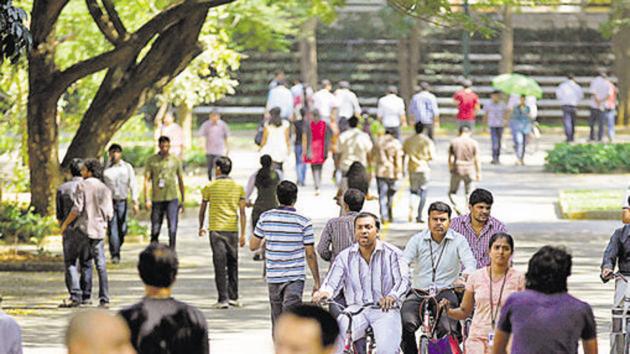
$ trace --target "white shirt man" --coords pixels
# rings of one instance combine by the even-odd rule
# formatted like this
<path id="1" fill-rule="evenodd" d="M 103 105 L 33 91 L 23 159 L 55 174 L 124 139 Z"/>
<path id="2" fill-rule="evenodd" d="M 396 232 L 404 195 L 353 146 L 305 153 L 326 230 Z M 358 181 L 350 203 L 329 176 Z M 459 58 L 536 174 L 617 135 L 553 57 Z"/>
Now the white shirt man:
<path id="1" fill-rule="evenodd" d="M 380 98 L 377 105 L 377 116 L 385 128 L 397 128 L 401 126 L 401 123 L 404 127 L 406 125 L 405 114 L 405 103 L 401 97 L 397 96 L 395 87 L 388 89 L 388 94 Z"/>
<path id="2" fill-rule="evenodd" d="M 557 98 L 562 106 L 577 106 L 584 96 L 582 88 L 571 78 L 560 84 L 556 89 L 555 93 Z"/>
<path id="3" fill-rule="evenodd" d="M 321 119 L 330 124 L 332 121 L 336 121 L 336 114 L 339 107 L 339 103 L 337 97 L 331 92 L 332 86 L 328 80 L 324 80 L 322 83 L 323 88 L 316 92 L 313 96 L 313 108 L 319 111 Z"/>
<path id="4" fill-rule="evenodd" d="M 609 80 L 602 75 L 598 75 L 591 83 L 589 89 L 591 96 L 591 108 L 595 109 L 604 110 L 606 101 L 611 92 L 610 88 L 611 84 Z"/>
<path id="5" fill-rule="evenodd" d="M 349 84 L 344 81 L 339 83 L 340 88 L 336 90 L 335 95 L 337 99 L 339 106 L 338 116 L 342 118 L 348 119 L 353 116 L 359 117 L 361 112 L 361 108 L 358 101 L 356 94 L 349 89 Z"/>
<path id="6" fill-rule="evenodd" d="M 281 110 L 280 114 L 281 118 L 285 119 L 289 119 L 293 113 L 293 106 L 294 100 L 292 92 L 286 86 L 285 81 L 280 81 L 277 86 L 276 86 L 269 91 L 268 99 L 266 106 L 266 112 L 269 112 L 272 108 L 277 107 Z"/>

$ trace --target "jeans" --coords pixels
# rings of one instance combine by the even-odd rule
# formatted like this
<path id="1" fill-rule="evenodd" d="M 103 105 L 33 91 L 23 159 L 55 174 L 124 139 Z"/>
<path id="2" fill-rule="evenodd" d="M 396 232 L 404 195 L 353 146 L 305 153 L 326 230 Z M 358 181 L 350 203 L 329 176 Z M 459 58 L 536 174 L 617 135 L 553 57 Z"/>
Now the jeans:
<path id="1" fill-rule="evenodd" d="M 311 168 L 314 182 L 315 189 L 318 190 L 321 184 L 322 172 L 323 165 L 321 164 L 311 164 Z"/>
<path id="2" fill-rule="evenodd" d="M 427 188 L 429 172 L 409 172 L 409 189 L 410 193 L 409 200 L 409 205 L 410 211 L 417 207 L 416 221 L 420 222 L 422 219 L 422 212 L 426 203 L 428 191 Z"/>
<path id="3" fill-rule="evenodd" d="M 302 304 L 302 299 L 304 287 L 304 280 L 296 280 L 282 283 L 268 283 L 269 297 L 271 308 L 272 331 L 275 326 L 275 324 L 279 316 L 286 310 L 292 306 Z"/>
<path id="4" fill-rule="evenodd" d="M 616 110 L 604 110 L 603 114 L 605 118 L 607 126 L 607 135 L 610 142 L 614 139 L 615 135 L 615 126 Z"/>
<path id="5" fill-rule="evenodd" d="M 502 139 L 504 128 L 502 127 L 490 127 L 491 138 L 492 152 L 492 161 L 497 162 L 499 162 L 499 158 L 500 156 Z"/>
<path id="6" fill-rule="evenodd" d="M 434 140 L 434 123 L 428 124 L 424 124 L 423 122 L 423 129 L 426 135 L 432 140 Z"/>
<path id="7" fill-rule="evenodd" d="M 562 105 L 563 119 L 563 123 L 567 142 L 571 142 L 574 141 L 575 130 L 576 116 L 576 107 L 571 105 Z"/>
<path id="8" fill-rule="evenodd" d="M 392 207 L 393 203 L 393 198 L 396 192 L 396 179 L 390 178 L 385 178 L 377 177 L 377 186 L 379 197 L 379 204 L 381 217 L 382 221 L 393 221 Z"/>
<path id="9" fill-rule="evenodd" d="M 423 299 L 414 292 L 410 292 L 403 303 L 401 308 L 402 326 L 402 348 L 404 354 L 418 354 L 418 349 L 415 332 L 419 329 L 422 324 L 422 319 L 420 316 L 419 308 Z M 437 325 L 436 334 L 438 339 L 449 333 L 450 328 L 455 329 L 458 325 L 457 321 L 449 318 L 443 315 Z M 444 298 L 449 300 L 454 307 L 459 307 L 459 300 L 456 294 L 452 291 L 443 291 L 435 297 L 438 304 Z M 431 308 L 432 313 L 437 313 L 434 304 Z"/>
<path id="10" fill-rule="evenodd" d="M 63 236 L 63 251 L 65 270 L 65 281 L 68 292 L 72 301 L 80 302 L 85 299 L 89 299 L 91 295 L 91 277 L 92 271 L 88 237 L 76 230 L 68 229 Z M 90 280 L 90 285 L 88 285 L 87 280 Z"/>
<path id="11" fill-rule="evenodd" d="M 301 186 L 305 185 L 306 171 L 306 164 L 303 157 L 303 147 L 300 143 L 300 145 L 294 145 L 294 150 L 296 161 L 295 165 L 296 167 L 297 184 Z"/>
<path id="12" fill-rule="evenodd" d="M 109 222 L 109 247 L 111 258 L 120 258 L 120 250 L 124 242 L 124 239 L 127 233 L 127 200 L 113 200 L 113 208 L 114 212 L 112 218 Z"/>
<path id="13" fill-rule="evenodd" d="M 352 322 L 352 334 L 355 341 L 365 335 L 365 331 L 369 325 L 372 327 L 375 341 L 379 354 L 395 354 L 399 353 L 399 347 L 402 330 L 400 318 L 400 312 L 397 308 L 385 312 L 380 309 L 369 308 L 362 311 L 361 314 L 354 316 Z M 340 329 L 340 335 L 344 336 L 349 325 L 347 316 L 339 316 L 337 319 Z M 338 341 L 335 353 L 343 353 L 344 342 Z M 356 310 L 358 305 L 351 305 L 349 310 Z"/>
<path id="14" fill-rule="evenodd" d="M 397 139 L 400 140 L 401 128 L 400 126 L 395 126 L 397 127 L 385 127 L 385 131 L 388 132 L 390 132 L 392 136 L 393 136 Z"/>
<path id="15" fill-rule="evenodd" d="M 239 237 L 237 232 L 210 231 L 210 244 L 212 251 L 215 276 L 215 282 L 218 294 L 218 301 L 220 303 L 238 299 L 238 247 Z"/>
<path id="16" fill-rule="evenodd" d="M 159 237 L 164 216 L 166 215 L 167 221 L 169 240 L 169 247 L 175 250 L 176 244 L 176 234 L 177 232 L 179 204 L 178 199 L 173 199 L 175 200 L 153 202 L 151 214 L 151 242 L 159 242 Z"/>
<path id="17" fill-rule="evenodd" d="M 513 141 L 514 141 L 515 154 L 518 160 L 522 161 L 524 159 L 525 151 L 527 140 L 527 136 L 524 132 L 516 130 L 512 130 Z"/>
<path id="18" fill-rule="evenodd" d="M 601 117 L 603 112 L 599 109 L 591 108 L 590 115 L 588 121 L 590 131 L 589 136 L 589 141 L 594 141 L 596 137 L 595 134 L 596 124 L 598 129 L 598 139 L 600 142 L 603 135 L 603 121 Z"/>
<path id="19" fill-rule="evenodd" d="M 109 303 L 108 277 L 106 267 L 106 259 L 104 247 L 104 239 L 89 239 L 89 245 L 88 245 L 90 257 L 94 260 L 95 266 L 98 274 L 99 282 L 99 299 L 100 303 Z M 89 277 L 86 281 L 91 285 L 92 283 L 92 275 L 90 272 Z"/>
<path id="20" fill-rule="evenodd" d="M 207 165 L 208 179 L 211 181 L 213 177 L 215 168 L 215 163 L 216 159 L 220 157 L 220 155 L 210 154 L 206 154 Z"/>

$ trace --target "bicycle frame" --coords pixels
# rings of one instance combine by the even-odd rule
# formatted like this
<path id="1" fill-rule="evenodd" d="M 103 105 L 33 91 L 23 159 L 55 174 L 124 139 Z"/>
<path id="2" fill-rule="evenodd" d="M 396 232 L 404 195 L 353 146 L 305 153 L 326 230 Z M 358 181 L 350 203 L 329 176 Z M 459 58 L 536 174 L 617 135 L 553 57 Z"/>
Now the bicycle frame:
<path id="1" fill-rule="evenodd" d="M 421 354 L 426 354 L 428 350 L 428 343 L 431 339 L 435 339 L 435 332 L 437 328 L 437 324 L 442 315 L 443 309 L 440 308 L 436 298 L 440 294 L 445 291 L 457 290 L 462 287 L 449 287 L 445 288 L 439 289 L 433 294 L 429 290 L 417 289 L 411 289 L 418 296 L 423 299 L 419 307 L 419 313 L 422 323 L 420 327 L 421 331 L 418 342 L 418 352 Z M 435 304 L 437 312 L 434 317 L 432 313 L 431 314 L 430 305 L 431 301 Z"/>
<path id="2" fill-rule="evenodd" d="M 630 318 L 630 284 L 628 284 L 628 280 L 622 273 L 613 273 L 610 278 L 616 280 L 618 279 L 623 281 L 626 285 L 624 292 L 623 303 L 621 308 L 615 306 L 611 309 L 612 323 L 612 335 L 622 335 L 624 339 L 623 344 L 624 350 L 624 354 L 630 354 L 630 330 L 629 326 Z"/>
<path id="3" fill-rule="evenodd" d="M 380 308 L 380 306 L 370 303 L 363 305 L 355 311 L 350 311 L 347 307 L 332 300 L 327 300 L 326 303 L 338 306 L 341 308 L 341 315 L 345 316 L 348 320 L 348 325 L 344 337 L 344 343 L 343 354 L 355 354 L 356 352 L 353 339 L 352 338 L 352 326 L 353 318 L 361 313 L 366 309 L 371 308 Z M 376 354 L 376 345 L 372 328 L 369 325 L 365 332 L 366 344 L 366 354 Z"/>

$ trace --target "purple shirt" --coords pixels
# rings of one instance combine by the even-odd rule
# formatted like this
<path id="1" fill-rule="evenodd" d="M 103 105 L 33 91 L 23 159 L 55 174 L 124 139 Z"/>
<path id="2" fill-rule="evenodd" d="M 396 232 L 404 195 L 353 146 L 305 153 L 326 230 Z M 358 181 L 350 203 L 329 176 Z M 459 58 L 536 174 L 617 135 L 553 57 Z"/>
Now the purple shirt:
<path id="1" fill-rule="evenodd" d="M 223 120 L 218 120 L 216 124 L 207 119 L 201 126 L 199 130 L 199 135 L 205 138 L 206 143 L 205 145 L 206 153 L 213 155 L 225 155 L 225 141 L 229 134 L 229 130 L 228 126 Z"/>
<path id="2" fill-rule="evenodd" d="M 546 294 L 532 290 L 526 290 L 511 295 L 506 301 L 502 309 L 497 328 L 506 333 L 512 333 L 512 354 L 531 353 L 578 353 L 578 340 L 590 340 L 596 338 L 596 325 L 592 309 L 588 304 L 566 293 Z"/>
<path id="3" fill-rule="evenodd" d="M 451 220 L 450 227 L 453 230 L 461 234 L 466 238 L 475 258 L 477 262 L 477 269 L 485 267 L 490 265 L 489 250 L 489 239 L 495 234 L 499 232 L 507 232 L 505 225 L 497 219 L 491 216 L 490 216 L 488 221 L 481 231 L 479 236 L 476 235 L 472 227 L 470 214 L 467 214 L 456 217 Z"/>

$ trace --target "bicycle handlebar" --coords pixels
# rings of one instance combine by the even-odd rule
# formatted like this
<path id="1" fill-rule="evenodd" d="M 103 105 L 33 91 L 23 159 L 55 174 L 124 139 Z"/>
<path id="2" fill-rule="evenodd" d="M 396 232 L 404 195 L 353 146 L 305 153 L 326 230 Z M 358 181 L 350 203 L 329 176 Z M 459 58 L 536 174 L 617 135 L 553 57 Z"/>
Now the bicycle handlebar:
<path id="1" fill-rule="evenodd" d="M 627 283 L 628 283 L 628 278 L 625 276 L 620 272 L 615 272 L 606 277 L 602 277 L 600 274 L 600 278 L 605 282 L 610 281 L 608 280 L 615 279 L 615 280 L 619 279 Z"/>
<path id="2" fill-rule="evenodd" d="M 379 309 L 381 308 L 379 304 L 371 303 L 367 303 L 360 306 L 357 310 L 353 311 L 348 311 L 349 306 L 341 304 L 331 299 L 322 299 L 319 303 L 320 307 L 327 304 L 331 304 L 341 307 L 342 312 L 352 316 L 357 315 L 366 309 Z M 395 304 L 391 309 L 399 308 L 399 306 Z"/>
<path id="3" fill-rule="evenodd" d="M 419 289 L 411 288 L 412 292 L 413 292 L 417 295 L 423 297 L 435 297 L 441 293 L 445 291 L 451 291 L 464 290 L 466 286 L 462 285 L 457 285 L 459 286 L 451 286 L 443 288 L 439 288 L 434 295 L 430 295 L 430 290 L 432 289 Z"/>

